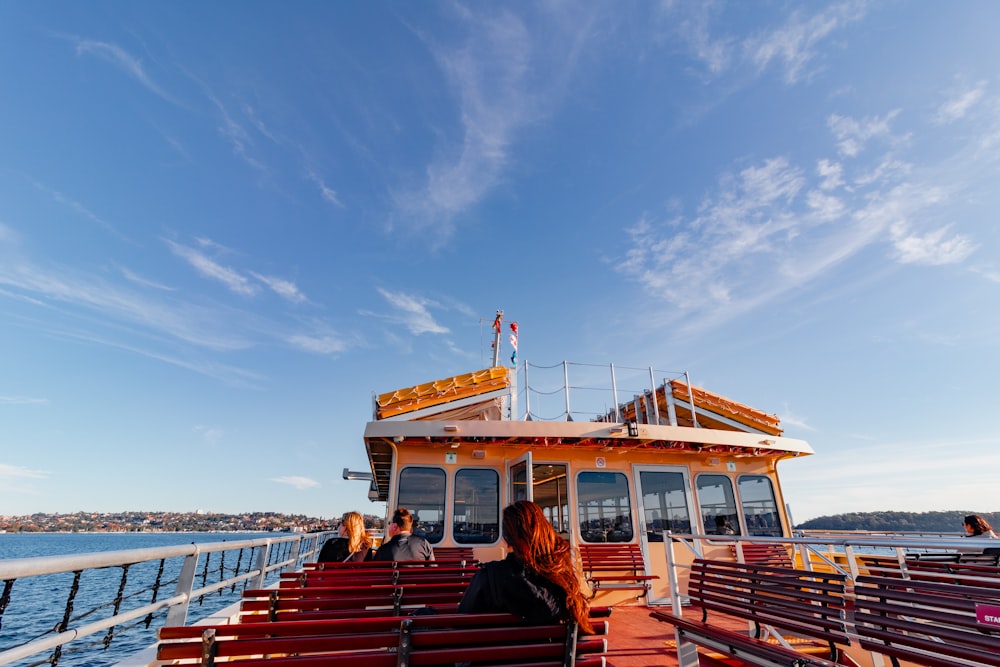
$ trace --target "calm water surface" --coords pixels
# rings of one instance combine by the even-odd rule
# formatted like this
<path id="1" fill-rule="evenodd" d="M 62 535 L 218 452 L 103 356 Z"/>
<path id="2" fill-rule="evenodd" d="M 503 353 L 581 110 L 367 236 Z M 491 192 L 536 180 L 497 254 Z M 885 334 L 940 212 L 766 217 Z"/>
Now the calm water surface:
<path id="1" fill-rule="evenodd" d="M 36 534 L 0 533 L 0 560 L 162 547 L 195 543 L 218 542 L 273 537 L 287 537 L 286 533 L 46 533 Z M 14 583 L 8 605 L 0 617 L 0 652 L 40 637 L 60 623 L 66 612 L 68 596 L 73 584 L 73 574 L 68 573 L 20 580 Z M 107 649 L 103 646 L 104 632 L 69 645 L 58 661 L 58 665 L 69 667 L 98 667 L 114 665 L 128 655 L 155 642 L 155 630 L 163 623 L 164 611 L 155 618 L 148 629 L 141 623 L 129 629 L 117 628 Z M 109 617 L 122 582 L 122 568 L 108 568 L 83 572 L 71 612 L 77 626 Z M 120 609 L 136 608 L 150 602 L 159 562 L 130 566 L 122 596 L 126 599 Z M 238 586 L 212 595 L 190 608 L 188 621 L 196 620 L 239 600 L 242 588 Z M 173 559 L 165 563 L 162 581 L 175 580 L 183 559 Z M 50 664 L 51 653 L 43 653 L 31 659 L 13 663 L 17 667 Z M 169 597 L 174 593 L 174 583 L 162 587 L 157 599 Z M 225 569 L 235 568 L 238 555 L 228 552 Z M 248 549 L 239 571 L 249 569 Z M 217 575 L 208 577 L 209 584 L 219 580 Z M 213 569 L 220 564 L 210 561 Z"/>

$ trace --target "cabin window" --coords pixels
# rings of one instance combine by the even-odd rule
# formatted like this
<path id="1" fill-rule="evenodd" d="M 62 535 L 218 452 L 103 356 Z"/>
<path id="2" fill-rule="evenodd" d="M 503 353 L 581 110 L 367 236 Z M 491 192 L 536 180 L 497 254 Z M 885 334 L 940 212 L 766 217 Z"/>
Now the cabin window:
<path id="1" fill-rule="evenodd" d="M 414 534 L 420 535 L 432 543 L 439 542 L 443 539 L 446 483 L 446 475 L 443 469 L 427 467 L 407 467 L 400 471 L 397 498 L 397 507 L 403 507 L 409 510 L 415 519 Z"/>
<path id="2" fill-rule="evenodd" d="M 664 532 L 668 530 L 674 533 L 687 534 L 691 533 L 690 514 L 687 499 L 687 485 L 685 475 L 680 472 L 640 471 L 640 480 L 644 518 L 648 542 L 664 542 Z"/>
<path id="3" fill-rule="evenodd" d="M 702 528 L 703 534 L 712 535 L 737 535 L 741 533 L 734 493 L 731 479 L 725 475 L 711 474 L 702 474 L 697 477 L 697 489 L 699 506 L 703 524 Z"/>
<path id="4" fill-rule="evenodd" d="M 772 482 L 769 477 L 762 475 L 744 475 L 738 479 L 738 489 L 748 534 L 763 536 L 781 536 L 782 532 Z"/>
<path id="5" fill-rule="evenodd" d="M 577 488 L 579 523 L 582 539 L 586 542 L 629 542 L 634 538 L 628 482 L 625 474 L 618 472 L 581 472 L 577 478 Z"/>
<path id="6" fill-rule="evenodd" d="M 570 532 L 570 523 L 568 511 L 567 478 L 567 472 L 566 465 L 555 463 L 533 464 L 533 501 L 542 508 L 544 514 L 557 532 L 564 534 Z"/>
<path id="7" fill-rule="evenodd" d="M 462 469 L 456 471 L 453 514 L 453 535 L 455 542 L 462 544 L 494 544 L 499 538 L 499 476 L 496 470 L 488 469 Z"/>

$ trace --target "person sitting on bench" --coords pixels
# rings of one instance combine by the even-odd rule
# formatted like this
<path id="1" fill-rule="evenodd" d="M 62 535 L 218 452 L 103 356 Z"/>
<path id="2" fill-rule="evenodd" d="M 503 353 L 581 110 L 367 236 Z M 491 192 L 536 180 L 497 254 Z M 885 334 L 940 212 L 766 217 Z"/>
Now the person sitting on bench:
<path id="1" fill-rule="evenodd" d="M 340 536 L 326 541 L 323 546 L 317 559 L 318 562 L 357 562 L 371 560 L 374 553 L 372 546 L 372 541 L 367 532 L 362 515 L 356 512 L 346 512 L 338 529 Z"/>
<path id="2" fill-rule="evenodd" d="M 504 560 L 485 563 L 473 577 L 459 605 L 458 613 L 478 613 L 501 612 L 513 613 L 534 624 L 573 621 L 586 633 L 594 632 L 589 620 L 589 603 L 582 591 L 582 578 L 568 542 L 557 534 L 538 504 L 530 501 L 518 501 L 503 510 L 502 527 L 503 537 L 511 551 Z"/>
<path id="3" fill-rule="evenodd" d="M 419 560 L 434 561 L 433 547 L 426 539 L 412 533 L 414 520 L 412 514 L 405 508 L 400 507 L 394 512 L 391 520 L 387 527 L 387 534 L 391 539 L 380 546 L 374 557 L 374 561 L 402 561 Z"/>

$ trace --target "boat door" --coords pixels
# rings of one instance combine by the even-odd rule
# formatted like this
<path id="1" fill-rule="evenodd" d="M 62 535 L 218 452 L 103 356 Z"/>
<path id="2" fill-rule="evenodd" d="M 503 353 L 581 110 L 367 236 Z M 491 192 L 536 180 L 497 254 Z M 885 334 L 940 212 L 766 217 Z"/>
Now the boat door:
<path id="1" fill-rule="evenodd" d="M 653 586 L 647 597 L 647 604 L 669 604 L 670 596 L 664 535 L 667 530 L 677 533 L 687 534 L 691 532 L 693 496 L 688 467 L 684 466 L 635 465 L 633 469 L 633 477 L 636 481 L 636 493 L 640 519 L 639 530 L 640 539 L 649 569 L 649 573 L 660 577 L 652 582 Z"/>
<path id="2" fill-rule="evenodd" d="M 533 500 L 533 477 L 532 454 L 530 450 L 527 453 L 511 462 L 508 466 L 508 472 L 509 487 L 508 491 L 509 497 L 508 505 L 520 500 Z"/>

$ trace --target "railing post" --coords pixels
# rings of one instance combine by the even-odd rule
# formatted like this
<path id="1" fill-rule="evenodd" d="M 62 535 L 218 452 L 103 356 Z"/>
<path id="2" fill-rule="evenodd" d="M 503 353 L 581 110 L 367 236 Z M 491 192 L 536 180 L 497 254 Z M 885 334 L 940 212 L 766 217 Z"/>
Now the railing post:
<path id="1" fill-rule="evenodd" d="M 300 548 L 304 536 L 300 535 L 298 540 L 292 543 L 290 548 L 289 561 L 283 570 L 286 572 L 293 572 L 297 570 L 299 566 L 299 558 Z"/>
<path id="2" fill-rule="evenodd" d="M 655 381 L 654 371 L 652 367 L 649 367 L 650 380 L 651 384 L 652 396 L 653 420 L 653 424 L 659 425 L 660 421 L 659 419 L 658 404 Z"/>
<path id="3" fill-rule="evenodd" d="M 186 557 L 178 578 L 176 589 L 176 595 L 184 597 L 184 602 L 169 608 L 163 627 L 183 626 L 185 624 L 195 580 L 200 552 L 200 548 L 194 544 L 194 552 Z"/>
<path id="4" fill-rule="evenodd" d="M 693 427 L 698 428 L 699 426 L 697 419 L 695 401 L 694 403 L 693 392 L 689 376 L 687 370 L 684 373 L 688 391 L 691 410 L 692 417 Z"/>
<path id="5" fill-rule="evenodd" d="M 267 575 L 266 569 L 270 557 L 271 541 L 269 538 L 264 546 L 263 546 L 258 554 L 257 561 L 255 568 L 259 573 L 255 588 L 262 589 L 265 587 L 266 573 Z"/>
<path id="6" fill-rule="evenodd" d="M 614 423 L 621 423 L 621 420 L 617 396 L 617 389 L 615 371 L 613 362 L 610 365 L 613 396 L 613 403 Z"/>
<path id="7" fill-rule="evenodd" d="M 528 374 L 529 366 L 528 361 L 525 357 L 524 364 L 525 390 L 525 414 L 524 421 L 531 421 L 530 408 L 530 386 L 528 378 Z"/>
<path id="8" fill-rule="evenodd" d="M 566 421 L 573 421 L 571 412 L 570 401 L 568 370 L 568 362 L 564 360 L 563 364 L 564 374 L 565 405 L 566 417 Z"/>
<path id="9" fill-rule="evenodd" d="M 678 580 L 677 567 L 674 555 L 674 542 L 670 530 L 665 530 L 664 535 L 664 541 L 671 600 L 671 610 L 674 616 L 682 617 L 682 608 L 680 596 L 680 588 Z M 697 646 L 683 637 L 679 629 L 675 625 L 675 639 L 678 667 L 700 667 Z"/>

